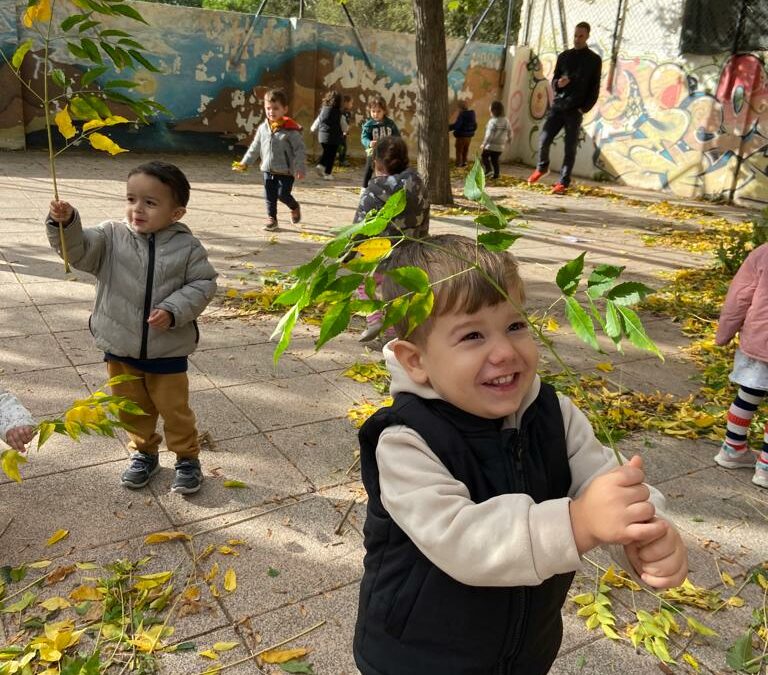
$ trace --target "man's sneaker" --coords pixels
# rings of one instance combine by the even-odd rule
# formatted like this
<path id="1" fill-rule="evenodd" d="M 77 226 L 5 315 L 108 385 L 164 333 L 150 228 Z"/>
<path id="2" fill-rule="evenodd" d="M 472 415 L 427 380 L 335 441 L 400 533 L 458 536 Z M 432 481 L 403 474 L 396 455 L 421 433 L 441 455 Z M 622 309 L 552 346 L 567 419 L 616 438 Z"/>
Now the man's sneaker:
<path id="1" fill-rule="evenodd" d="M 332 174 L 324 174 L 323 177 L 323 179 L 327 181 L 331 181 L 335 179 L 334 178 Z"/>
<path id="2" fill-rule="evenodd" d="M 323 165 L 319 164 L 315 166 L 315 170 L 318 175 L 322 177 L 325 173 L 325 168 Z"/>
<path id="3" fill-rule="evenodd" d="M 269 217 L 265 223 L 264 229 L 270 231 L 274 231 L 278 229 L 278 222 L 276 218 Z"/>
<path id="4" fill-rule="evenodd" d="M 148 454 L 140 452 L 136 452 L 131 455 L 128 468 L 124 471 L 121 477 L 121 484 L 131 489 L 136 489 L 141 488 L 148 484 L 152 475 L 156 473 L 159 469 L 159 458 L 157 454 Z"/>
<path id="5" fill-rule="evenodd" d="M 758 461 L 755 466 L 755 472 L 751 483 L 764 488 L 768 488 L 768 464 L 762 461 Z"/>
<path id="6" fill-rule="evenodd" d="M 297 205 L 297 207 L 291 210 L 291 221 L 294 225 L 300 223 L 302 215 L 300 205 Z"/>
<path id="7" fill-rule="evenodd" d="M 538 182 L 538 181 L 550 172 L 547 170 L 542 171 L 536 168 L 529 176 L 527 180 L 528 184 L 534 184 Z"/>
<path id="8" fill-rule="evenodd" d="M 751 468 L 755 466 L 755 457 L 753 452 L 748 448 L 740 452 L 735 451 L 724 442 L 714 459 L 717 464 L 722 467 L 731 469 L 742 468 Z"/>
<path id="9" fill-rule="evenodd" d="M 171 491 L 175 493 L 188 494 L 195 493 L 200 489 L 203 477 L 199 460 L 195 459 L 179 459 L 175 465 L 175 476 L 172 484 Z"/>
<path id="10" fill-rule="evenodd" d="M 559 182 L 552 187 L 551 193 L 559 195 L 565 195 L 567 191 L 567 186 Z"/>

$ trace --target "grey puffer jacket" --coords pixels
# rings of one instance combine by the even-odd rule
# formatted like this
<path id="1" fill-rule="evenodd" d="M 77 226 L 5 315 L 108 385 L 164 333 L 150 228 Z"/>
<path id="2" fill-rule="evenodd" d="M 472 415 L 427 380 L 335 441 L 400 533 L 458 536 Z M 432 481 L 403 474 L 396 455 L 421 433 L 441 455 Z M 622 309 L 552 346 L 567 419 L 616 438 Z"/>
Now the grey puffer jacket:
<path id="1" fill-rule="evenodd" d="M 262 172 L 295 176 L 297 172 L 306 173 L 306 150 L 302 134 L 302 126 L 290 118 L 286 116 L 281 127 L 272 132 L 269 122 L 265 120 L 258 128 L 254 139 L 240 162 L 248 166 L 261 159 L 260 168 Z"/>
<path id="2" fill-rule="evenodd" d="M 429 229 L 430 205 L 425 184 L 419 174 L 410 167 L 401 173 L 387 176 L 376 176 L 372 178 L 360 197 L 359 205 L 354 217 L 353 223 L 361 222 L 371 209 L 381 209 L 389 197 L 404 187 L 406 194 L 406 204 L 403 212 L 393 219 L 382 234 L 382 236 L 398 236 L 401 231 L 406 235 L 417 238 L 425 237 L 428 233 Z"/>
<path id="3" fill-rule="evenodd" d="M 185 224 L 178 222 L 153 234 L 140 234 L 124 221 L 107 221 L 93 228 L 83 229 L 76 210 L 72 220 L 64 229 L 68 256 L 73 267 L 96 276 L 96 300 L 89 324 L 99 349 L 114 355 L 142 359 L 151 359 L 187 356 L 195 350 L 199 337 L 195 320 L 215 295 L 217 273 L 208 261 L 206 250 Z M 155 307 L 173 314 L 172 328 L 164 331 L 156 330 L 147 324 L 148 315 Z M 46 223 L 49 243 L 61 255 L 58 226 L 49 218 Z"/>

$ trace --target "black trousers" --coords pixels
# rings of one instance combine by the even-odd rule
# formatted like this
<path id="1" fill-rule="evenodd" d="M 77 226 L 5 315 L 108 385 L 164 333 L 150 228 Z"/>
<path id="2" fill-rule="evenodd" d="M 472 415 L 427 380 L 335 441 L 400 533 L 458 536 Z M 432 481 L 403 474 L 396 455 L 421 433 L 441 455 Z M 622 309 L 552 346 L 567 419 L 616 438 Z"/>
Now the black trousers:
<path id="1" fill-rule="evenodd" d="M 365 173 L 362 188 L 366 188 L 373 175 L 373 154 L 368 154 L 366 160 Z"/>
<path id="2" fill-rule="evenodd" d="M 324 167 L 326 175 L 331 175 L 334 163 L 339 146 L 339 144 L 321 143 L 323 150 L 319 163 Z"/>
<path id="3" fill-rule="evenodd" d="M 482 153 L 481 158 L 486 176 L 492 174 L 492 178 L 498 178 L 500 173 L 499 162 L 501 151 L 484 150 Z"/>
<path id="4" fill-rule="evenodd" d="M 267 210 L 267 215 L 271 218 L 277 218 L 277 204 L 278 200 L 284 203 L 292 210 L 297 208 L 299 204 L 292 194 L 292 188 L 294 183 L 294 179 L 293 175 L 277 174 L 266 172 L 263 175 L 264 183 L 265 199 Z"/>
<path id="5" fill-rule="evenodd" d="M 583 114 L 576 109 L 564 111 L 550 109 L 539 137 L 539 149 L 537 169 L 545 172 L 549 166 L 549 153 L 551 144 L 561 129 L 565 128 L 565 138 L 564 157 L 560 175 L 560 181 L 565 187 L 569 186 L 578 144 L 578 140 Z"/>

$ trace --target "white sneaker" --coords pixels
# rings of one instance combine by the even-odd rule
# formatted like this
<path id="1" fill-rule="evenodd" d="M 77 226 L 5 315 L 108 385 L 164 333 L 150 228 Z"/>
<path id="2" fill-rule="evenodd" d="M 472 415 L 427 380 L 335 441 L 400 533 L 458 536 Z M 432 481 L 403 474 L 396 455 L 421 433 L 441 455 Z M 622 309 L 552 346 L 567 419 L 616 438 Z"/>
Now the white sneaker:
<path id="1" fill-rule="evenodd" d="M 723 442 L 718 453 L 713 459 L 719 466 L 730 469 L 745 468 L 753 468 L 755 465 L 755 454 L 749 449 L 739 452 L 734 451 L 730 446 Z"/>
<path id="2" fill-rule="evenodd" d="M 751 482 L 759 487 L 768 488 L 768 465 L 762 461 L 758 461 L 755 466 L 755 472 Z"/>
<path id="3" fill-rule="evenodd" d="M 334 178 L 332 174 L 324 174 L 323 177 L 323 179 L 327 181 L 331 181 L 335 179 Z"/>
<path id="4" fill-rule="evenodd" d="M 319 164 L 315 166 L 315 170 L 318 175 L 319 176 L 323 176 L 325 173 L 325 168 L 323 165 Z"/>

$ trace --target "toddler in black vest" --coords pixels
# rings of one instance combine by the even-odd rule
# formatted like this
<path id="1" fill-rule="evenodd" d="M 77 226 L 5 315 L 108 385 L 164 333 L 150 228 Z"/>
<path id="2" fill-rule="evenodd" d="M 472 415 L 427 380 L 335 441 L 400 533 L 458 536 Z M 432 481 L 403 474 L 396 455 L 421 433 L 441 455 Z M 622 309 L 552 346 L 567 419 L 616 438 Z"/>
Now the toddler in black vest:
<path id="1" fill-rule="evenodd" d="M 514 258 L 507 252 L 490 252 L 464 237 L 444 234 L 398 245 L 387 265 L 389 269 L 410 266 L 427 271 L 435 300 L 430 316 L 410 333 L 406 320 L 396 327 L 398 338 L 384 347 L 385 358 L 392 375 L 393 405 L 376 412 L 360 431 L 362 478 L 369 496 L 365 535 L 366 552 L 354 644 L 355 662 L 363 675 L 544 675 L 554 661 L 562 638 L 561 607 L 582 554 L 599 545 L 608 545 L 617 562 L 651 587 L 662 588 L 681 584 L 687 573 L 687 552 L 676 529 L 656 512 L 664 498 L 645 484 L 640 456 L 618 467 L 614 454 L 597 440 L 587 419 L 566 396 L 558 394 L 537 376 L 538 352 L 523 311 L 524 291 Z M 409 294 L 386 275 L 383 288 L 385 301 Z M 470 269 L 467 262 L 476 260 L 480 270 Z"/>

